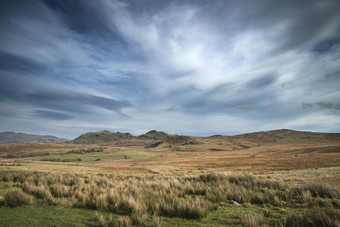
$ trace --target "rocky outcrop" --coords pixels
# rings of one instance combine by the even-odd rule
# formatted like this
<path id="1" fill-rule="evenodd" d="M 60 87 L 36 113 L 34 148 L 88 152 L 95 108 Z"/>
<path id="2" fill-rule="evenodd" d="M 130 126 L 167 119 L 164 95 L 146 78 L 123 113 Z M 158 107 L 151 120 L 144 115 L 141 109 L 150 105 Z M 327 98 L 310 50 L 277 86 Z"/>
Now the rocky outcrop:
<path id="1" fill-rule="evenodd" d="M 137 137 L 132 135 L 129 133 L 124 133 L 118 132 L 114 133 L 106 130 L 98 132 L 91 132 L 83 134 L 72 141 L 73 142 L 79 144 L 97 144 L 104 143 L 115 142 L 123 140 L 129 140 L 137 138 Z"/>

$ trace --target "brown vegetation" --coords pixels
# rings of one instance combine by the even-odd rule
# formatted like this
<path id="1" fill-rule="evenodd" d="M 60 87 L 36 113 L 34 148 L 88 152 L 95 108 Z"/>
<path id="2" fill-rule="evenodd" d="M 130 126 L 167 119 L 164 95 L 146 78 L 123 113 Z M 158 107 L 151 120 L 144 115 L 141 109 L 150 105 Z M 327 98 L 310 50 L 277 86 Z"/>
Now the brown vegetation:
<path id="1" fill-rule="evenodd" d="M 98 214 L 94 219 L 103 226 L 162 225 L 162 217 L 176 217 L 197 220 L 207 217 L 210 212 L 217 212 L 219 206 L 225 203 L 240 204 L 240 210 L 235 216 L 243 226 L 261 226 L 268 217 L 272 218 L 276 208 L 281 209 L 298 209 L 302 212 L 284 211 L 281 219 L 275 218 L 276 226 L 339 226 L 340 188 L 340 141 L 336 140 L 338 135 L 298 133 L 287 131 L 276 131 L 271 134 L 263 133 L 232 137 L 218 136 L 203 138 L 196 137 L 184 143 L 177 140 L 164 142 L 145 139 L 124 140 L 125 146 L 121 142 L 98 145 L 35 143 L 0 145 L 0 182 L 13 182 L 17 188 L 6 192 L 5 206 L 19 206 L 27 204 L 35 204 L 92 209 L 121 216 L 119 218 Z M 248 205 L 264 207 L 262 211 L 243 211 Z M 149 155 L 142 159 L 135 159 L 133 155 L 143 153 Z M 118 153 L 119 159 L 106 159 L 107 155 Z M 91 162 L 85 160 L 90 154 L 93 158 Z"/>

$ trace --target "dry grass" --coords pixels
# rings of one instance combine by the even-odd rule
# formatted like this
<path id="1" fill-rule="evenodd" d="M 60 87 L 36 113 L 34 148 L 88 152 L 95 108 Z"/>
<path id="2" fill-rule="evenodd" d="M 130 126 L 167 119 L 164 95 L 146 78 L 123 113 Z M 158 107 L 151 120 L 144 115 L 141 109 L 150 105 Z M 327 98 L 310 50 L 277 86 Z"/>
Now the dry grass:
<path id="1" fill-rule="evenodd" d="M 68 162 L 58 162 L 24 161 L 24 159 L 0 159 L 0 170 L 16 169 L 55 172 L 76 172 L 81 173 L 88 172 L 107 173 L 123 175 L 155 173 L 167 175 L 178 175 L 192 173 L 196 175 L 202 173 L 206 173 L 211 171 L 218 172 L 237 171 L 266 174 L 279 171 L 287 171 L 319 168 L 340 167 L 340 143 L 335 141 L 303 142 L 294 141 L 289 143 L 267 142 L 256 142 L 248 140 L 245 138 L 236 138 L 232 139 L 224 137 L 216 138 L 194 138 L 202 144 L 196 145 L 179 146 L 186 152 L 174 152 L 172 148 L 161 145 L 155 148 L 146 148 L 141 145 L 106 145 L 100 146 L 96 145 L 27 143 L 23 144 L 0 145 L 0 156 L 4 157 L 9 154 L 19 157 L 37 156 L 41 155 L 41 159 L 47 159 L 52 157 L 43 154 L 67 154 L 67 152 L 94 150 L 103 150 L 104 152 L 98 152 L 98 157 L 102 161 L 90 163 L 86 163 L 85 159 L 81 162 L 76 162 L 76 159 L 69 159 Z M 143 160 L 137 160 L 131 159 L 106 161 L 105 156 L 99 157 L 105 152 L 130 152 L 133 151 L 140 151 L 153 155 Z M 340 181 L 333 177 L 325 182 L 334 182 L 340 186 Z M 314 175 L 315 182 L 321 180 Z M 172 144 L 174 148 L 177 144 Z M 61 157 L 60 160 L 67 159 Z"/>
<path id="2" fill-rule="evenodd" d="M 283 224 L 290 223 L 296 219 L 302 222 L 313 217 L 313 222 L 333 224 L 340 220 L 339 210 L 332 205 L 330 201 L 340 204 L 340 194 L 338 190 L 320 185 L 292 186 L 250 175 L 229 175 L 212 173 L 193 177 L 117 177 L 110 175 L 82 174 L 49 174 L 38 172 L 2 172 L 0 176 L 2 180 L 17 182 L 21 190 L 10 190 L 5 195 L 8 206 L 16 206 L 32 203 L 33 199 L 51 205 L 58 205 L 68 207 L 80 207 L 112 212 L 118 214 L 128 215 L 130 217 L 117 220 L 109 219 L 102 216 L 97 217 L 99 223 L 103 226 L 114 226 L 143 225 L 150 220 L 157 226 L 162 225 L 159 216 L 179 217 L 198 220 L 204 218 L 220 204 L 232 200 L 242 204 L 269 204 L 280 207 L 291 202 L 305 204 L 312 209 L 302 216 L 288 216 Z M 251 212 L 247 213 L 240 212 L 238 216 L 243 226 L 260 226 L 263 222 L 265 216 L 270 216 L 270 210 L 260 214 Z M 323 216 L 314 217 L 311 212 L 323 214 Z M 328 206 L 319 208 L 324 204 L 317 201 L 326 201 Z"/>
<path id="3" fill-rule="evenodd" d="M 7 206 L 12 207 L 16 207 L 24 205 L 28 205 L 32 203 L 32 196 L 28 195 L 21 190 L 17 189 L 10 189 L 4 193 L 5 203 Z"/>
<path id="4" fill-rule="evenodd" d="M 277 222 L 278 226 L 303 226 L 337 226 L 339 222 L 340 195 L 339 191 L 340 155 L 336 152 L 340 144 L 335 142 L 301 143 L 259 143 L 255 141 L 247 141 L 242 138 L 233 141 L 222 137 L 196 139 L 204 144 L 194 145 L 186 145 L 183 152 L 173 152 L 174 148 L 181 144 L 160 145 L 154 148 L 144 148 L 145 145 L 127 146 L 109 145 L 101 147 L 69 144 L 34 144 L 0 145 L 0 154 L 5 156 L 12 152 L 17 156 L 37 155 L 73 152 L 72 154 L 79 155 L 76 151 L 94 149 L 102 149 L 106 152 L 142 151 L 157 157 L 140 160 L 127 159 L 106 161 L 102 156 L 100 161 L 90 163 L 80 162 L 47 162 L 18 159 L 0 159 L 0 181 L 11 182 L 21 189 L 16 192 L 18 198 L 30 198 L 21 204 L 36 204 L 92 209 L 115 214 L 121 217 L 104 216 L 98 215 L 95 220 L 103 226 L 116 226 L 147 225 L 162 226 L 163 217 L 177 217 L 200 220 L 206 217 L 219 206 L 229 200 L 233 200 L 241 204 L 241 209 L 249 206 L 267 207 L 259 212 L 239 212 L 239 224 L 246 226 L 258 226 L 276 213 L 270 207 L 290 209 L 301 208 L 302 213 L 290 212 L 282 214 L 283 219 Z M 328 147 L 333 147 L 330 153 Z"/>
<path id="5" fill-rule="evenodd" d="M 340 225 L 340 210 L 335 208 L 330 204 L 326 204 L 326 206 L 322 207 L 318 205 L 315 205 L 301 214 L 289 214 L 277 225 L 282 226 L 286 226 L 299 227 L 303 226 L 322 227 L 339 227 Z"/>
<path id="6" fill-rule="evenodd" d="M 262 214 L 259 214 L 252 212 L 247 213 L 247 214 L 243 212 L 239 212 L 238 214 L 238 218 L 239 218 L 243 227 L 257 227 L 262 225 L 264 221 L 264 218 Z"/>

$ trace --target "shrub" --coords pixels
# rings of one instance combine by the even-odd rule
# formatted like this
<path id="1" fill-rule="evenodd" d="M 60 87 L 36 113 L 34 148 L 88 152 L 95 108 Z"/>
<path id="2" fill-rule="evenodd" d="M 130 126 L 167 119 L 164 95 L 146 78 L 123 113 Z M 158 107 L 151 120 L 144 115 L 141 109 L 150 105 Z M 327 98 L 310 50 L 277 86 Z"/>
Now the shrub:
<path id="1" fill-rule="evenodd" d="M 23 192 L 21 189 L 10 189 L 4 193 L 4 197 L 6 202 L 6 205 L 10 207 L 16 207 L 24 205 L 28 205 L 32 203 L 32 197 Z"/>

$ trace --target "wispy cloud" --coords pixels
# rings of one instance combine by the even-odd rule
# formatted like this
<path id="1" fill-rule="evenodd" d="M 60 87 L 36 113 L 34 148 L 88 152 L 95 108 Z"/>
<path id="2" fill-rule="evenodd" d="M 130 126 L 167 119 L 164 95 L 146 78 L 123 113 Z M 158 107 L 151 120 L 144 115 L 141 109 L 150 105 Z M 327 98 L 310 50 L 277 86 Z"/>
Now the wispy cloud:
<path id="1" fill-rule="evenodd" d="M 171 132 L 205 135 L 220 133 L 229 134 L 288 127 L 296 129 L 331 131 L 339 131 L 340 118 L 339 65 L 340 46 L 339 1 L 289 1 L 275 2 L 266 0 L 258 1 L 196 1 L 79 1 L 44 1 L 36 0 L 29 2 L 16 0 L 4 2 L 1 7 L 0 34 L 0 114 L 2 122 L 6 122 L 0 129 L 40 133 L 45 132 L 71 138 L 87 130 L 101 129 L 124 130 L 138 134 L 154 128 Z M 316 125 L 314 119 L 323 119 L 322 125 Z"/>

